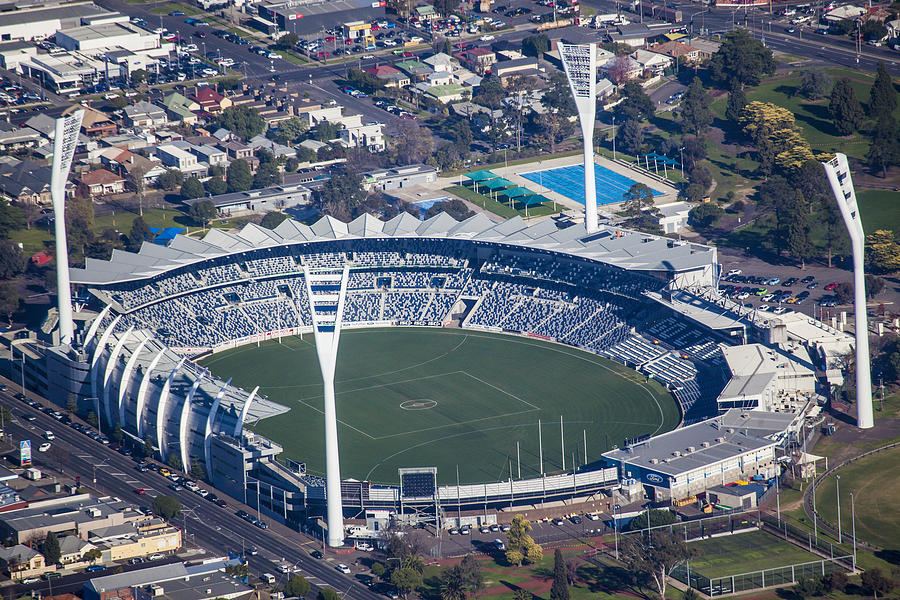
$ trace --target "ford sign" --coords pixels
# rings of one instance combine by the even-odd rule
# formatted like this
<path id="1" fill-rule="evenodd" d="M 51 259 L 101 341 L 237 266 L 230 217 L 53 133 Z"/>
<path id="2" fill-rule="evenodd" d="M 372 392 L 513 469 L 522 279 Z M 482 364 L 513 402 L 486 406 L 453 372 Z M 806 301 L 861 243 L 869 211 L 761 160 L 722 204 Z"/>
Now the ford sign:
<path id="1" fill-rule="evenodd" d="M 645 475 L 646 480 L 651 483 L 663 483 L 663 477 L 654 473 L 650 473 Z"/>

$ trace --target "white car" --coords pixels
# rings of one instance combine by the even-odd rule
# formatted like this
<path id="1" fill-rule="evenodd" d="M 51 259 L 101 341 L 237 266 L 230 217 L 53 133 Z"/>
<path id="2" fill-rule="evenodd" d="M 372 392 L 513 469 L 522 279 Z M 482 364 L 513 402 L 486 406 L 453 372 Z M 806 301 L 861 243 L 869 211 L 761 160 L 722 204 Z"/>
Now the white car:
<path id="1" fill-rule="evenodd" d="M 392 47 L 397 45 L 397 41 L 396 43 L 395 41 L 390 39 L 383 40 L 383 44 L 387 47 Z"/>
<path id="2" fill-rule="evenodd" d="M 482 41 L 491 41 L 495 39 L 495 36 L 493 35 L 484 35 L 480 37 L 481 42 Z"/>
<path id="3" fill-rule="evenodd" d="M 149 560 L 159 560 L 164 558 L 165 556 L 162 554 L 158 553 L 150 555 L 146 558 Z"/>
<path id="4" fill-rule="evenodd" d="M 742 273 L 742 269 L 730 269 L 726 274 L 726 276 L 730 276 L 739 275 Z"/>
<path id="5" fill-rule="evenodd" d="M 40 445 L 38 449 L 39 452 L 46 452 L 50 449 L 51 445 L 49 442 L 45 442 Z"/>
<path id="6" fill-rule="evenodd" d="M 336 566 L 337 570 L 344 574 L 351 574 L 351 572 L 350 568 L 346 565 L 342 563 Z"/>
<path id="7" fill-rule="evenodd" d="M 413 43 L 420 43 L 424 41 L 422 37 L 418 36 L 414 36 L 410 37 L 409 41 Z"/>
<path id="8" fill-rule="evenodd" d="M 375 56 L 371 54 L 367 54 L 362 56 L 362 59 L 368 60 L 369 59 L 374 59 L 375 57 Z"/>

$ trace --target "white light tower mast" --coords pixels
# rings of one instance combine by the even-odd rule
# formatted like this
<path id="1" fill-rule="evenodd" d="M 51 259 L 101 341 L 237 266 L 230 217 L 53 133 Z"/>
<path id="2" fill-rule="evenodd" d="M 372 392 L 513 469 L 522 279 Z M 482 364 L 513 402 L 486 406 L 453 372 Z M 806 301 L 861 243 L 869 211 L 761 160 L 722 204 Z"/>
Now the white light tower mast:
<path id="1" fill-rule="evenodd" d="M 349 268 L 346 264 L 341 271 L 334 268 L 312 270 L 305 268 L 305 277 L 311 312 L 318 359 L 323 379 L 324 389 L 325 440 L 326 458 L 326 492 L 328 536 L 328 546 L 341 547 L 344 541 L 344 531 L 338 437 L 334 382 L 342 317 L 345 301 Z"/>
<path id="2" fill-rule="evenodd" d="M 856 384 L 857 426 L 862 429 L 873 428 L 874 424 L 871 384 L 871 366 L 870 362 L 865 288 L 864 255 L 864 234 L 846 154 L 837 153 L 835 158 L 823 164 L 827 176 L 842 216 L 851 241 L 854 269 L 854 295 L 856 350 Z"/>
<path id="3" fill-rule="evenodd" d="M 59 323 L 60 344 L 68 344 L 72 342 L 74 333 L 67 244 L 65 212 L 65 187 L 77 143 L 83 116 L 85 110 L 78 110 L 56 120 L 54 148 L 52 162 L 51 187 L 51 197 L 54 211 L 55 225 L 56 257 Z"/>
<path id="4" fill-rule="evenodd" d="M 567 78 L 575 101 L 583 136 L 585 182 L 585 222 L 587 234 L 598 230 L 596 186 L 594 172 L 593 135 L 596 113 L 596 84 L 597 64 L 596 43 L 575 45 L 559 43 L 558 47 Z"/>

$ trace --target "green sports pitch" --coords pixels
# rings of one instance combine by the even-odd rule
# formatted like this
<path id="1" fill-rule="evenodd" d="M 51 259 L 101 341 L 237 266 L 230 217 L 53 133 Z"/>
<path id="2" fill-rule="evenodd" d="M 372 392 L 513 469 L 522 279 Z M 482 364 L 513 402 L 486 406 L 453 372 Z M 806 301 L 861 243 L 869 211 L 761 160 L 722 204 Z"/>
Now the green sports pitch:
<path id="1" fill-rule="evenodd" d="M 681 418 L 676 399 L 656 382 L 604 358 L 572 348 L 523 337 L 455 329 L 407 328 L 351 329 L 342 332 L 335 381 L 342 476 L 380 483 L 397 483 L 399 467 L 437 467 L 441 484 L 455 483 L 457 467 L 461 483 L 498 481 L 513 477 L 531 478 L 540 474 L 539 420 L 545 473 L 561 472 L 564 452 L 566 469 L 585 464 L 585 439 L 589 463 L 612 445 L 621 445 L 625 437 L 666 432 L 677 426 Z M 307 464 L 308 473 L 324 474 L 323 388 L 312 333 L 219 353 L 202 361 L 213 373 L 249 390 L 259 384 L 261 394 L 290 408 L 290 412 L 252 424 L 252 429 L 282 445 L 286 456 Z"/>

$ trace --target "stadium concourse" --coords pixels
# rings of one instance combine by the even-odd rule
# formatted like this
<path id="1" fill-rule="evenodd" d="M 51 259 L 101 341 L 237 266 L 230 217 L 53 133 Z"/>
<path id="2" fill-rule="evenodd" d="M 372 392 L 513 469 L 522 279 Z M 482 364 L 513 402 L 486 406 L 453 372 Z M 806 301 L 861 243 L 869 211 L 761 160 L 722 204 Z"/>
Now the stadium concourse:
<path id="1" fill-rule="evenodd" d="M 98 399 L 102 419 L 137 439 L 155 443 L 163 459 L 176 454 L 186 471 L 199 462 L 215 486 L 238 498 L 265 497 L 261 506 L 272 517 L 296 525 L 310 503 L 323 499 L 323 481 L 273 460 L 281 450 L 277 443 L 242 429 L 246 420 L 273 417 L 286 408 L 212 377 L 190 359 L 251 343 L 312 330 L 306 276 L 322 270 L 348 267 L 343 327 L 408 326 L 455 326 L 525 335 L 565 344 L 617 360 L 664 383 L 681 403 L 685 421 L 697 421 L 716 414 L 715 399 L 727 382 L 721 347 L 736 342 L 650 299 L 688 288 L 714 290 L 718 268 L 715 248 L 607 226 L 590 235 L 577 227 L 560 228 L 549 220 L 530 226 L 518 217 L 498 224 L 479 214 L 459 223 L 444 212 L 423 222 L 405 213 L 385 222 L 366 214 L 347 224 L 325 216 L 310 227 L 289 219 L 272 231 L 249 223 L 236 234 L 213 229 L 202 240 L 178 235 L 168 247 L 145 243 L 137 254 L 115 250 L 110 261 L 87 259 L 85 269 L 70 269 L 79 297 L 91 297 L 99 315 L 78 337 L 79 353 L 58 347 L 48 352 L 47 385 L 52 397 Z M 593 473 L 565 473 L 557 484 L 521 482 L 521 495 L 505 483 L 494 498 L 487 486 L 477 486 L 478 503 L 526 501 L 592 493 L 616 483 L 615 469 L 599 469 Z M 393 508 L 399 499 L 395 489 L 377 493 L 345 486 L 344 492 L 358 504 L 363 492 Z M 436 494 L 462 503 L 473 500 L 454 487 Z"/>

